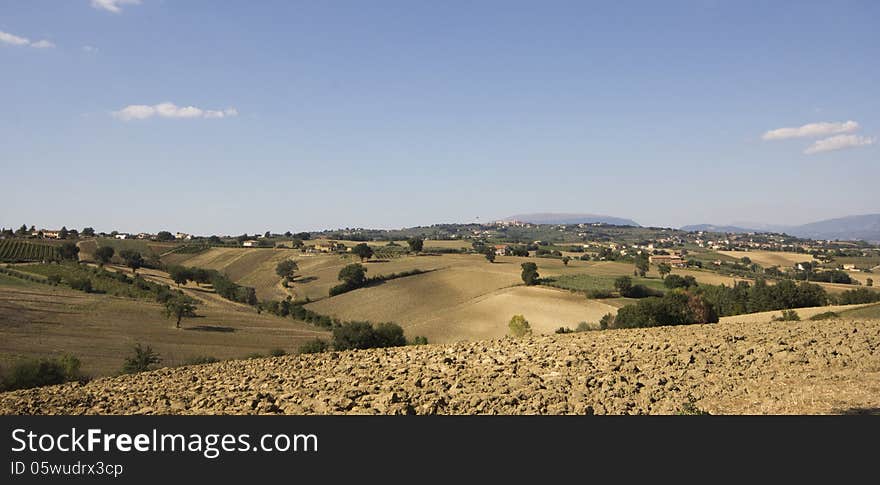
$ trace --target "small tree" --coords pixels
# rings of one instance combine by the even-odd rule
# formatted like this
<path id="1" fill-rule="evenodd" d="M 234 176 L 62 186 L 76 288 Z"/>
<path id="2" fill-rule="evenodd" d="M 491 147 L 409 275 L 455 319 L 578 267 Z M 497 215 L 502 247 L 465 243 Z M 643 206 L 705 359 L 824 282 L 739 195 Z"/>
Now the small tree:
<path id="1" fill-rule="evenodd" d="M 522 271 L 521 276 L 525 284 L 529 286 L 537 284 L 539 278 L 539 274 L 537 270 L 537 265 L 532 262 L 527 262 L 521 264 Z"/>
<path id="2" fill-rule="evenodd" d="M 85 237 L 94 237 L 95 235 L 95 230 L 91 227 L 84 227 L 80 233 L 80 234 Z"/>
<path id="3" fill-rule="evenodd" d="M 67 242 L 62 245 L 59 249 L 59 253 L 60 257 L 64 260 L 71 260 L 76 261 L 80 250 L 75 243 Z"/>
<path id="4" fill-rule="evenodd" d="M 566 267 L 569 263 L 571 259 L 569 256 L 564 256 L 561 260 Z"/>
<path id="5" fill-rule="evenodd" d="M 639 276 L 644 277 L 649 270 L 650 266 L 648 255 L 644 253 L 636 255 L 635 262 L 635 269 Z"/>
<path id="6" fill-rule="evenodd" d="M 190 270 L 181 266 L 173 266 L 168 269 L 169 276 L 178 286 L 178 287 L 182 284 L 186 284 L 189 280 L 193 278 Z"/>
<path id="7" fill-rule="evenodd" d="M 100 265 L 106 264 L 110 262 L 115 252 L 114 248 L 110 246 L 103 246 L 98 248 L 97 248 L 94 254 Z"/>
<path id="8" fill-rule="evenodd" d="M 621 296 L 626 296 L 630 294 L 632 289 L 632 281 L 630 277 L 626 276 L 620 276 L 615 280 L 614 284 L 615 288 Z"/>
<path id="9" fill-rule="evenodd" d="M 359 243 L 352 249 L 352 253 L 359 257 L 362 262 L 367 259 L 371 258 L 374 254 L 373 250 L 370 246 L 365 243 Z"/>
<path id="10" fill-rule="evenodd" d="M 360 287 L 366 284 L 366 275 L 367 269 L 361 264 L 353 263 L 355 264 L 350 264 L 341 269 L 338 275 L 338 280 L 342 281 L 346 284 L 354 288 Z"/>
<path id="11" fill-rule="evenodd" d="M 58 234 L 59 239 L 67 239 L 69 235 L 69 232 L 67 228 L 63 226 L 59 232 L 59 236 Z"/>
<path id="12" fill-rule="evenodd" d="M 144 262 L 142 255 L 138 252 L 133 250 L 128 249 L 120 252 L 120 256 L 124 261 L 127 266 L 132 269 L 133 273 L 137 274 L 137 270 L 143 266 Z"/>
<path id="13" fill-rule="evenodd" d="M 159 241 L 164 242 L 171 241 L 175 239 L 174 235 L 168 231 L 159 231 L 156 236 L 156 240 Z"/>
<path id="14" fill-rule="evenodd" d="M 164 313 L 167 318 L 176 318 L 176 328 L 180 328 L 180 322 L 183 317 L 195 317 L 196 313 L 195 312 L 196 308 L 189 298 L 184 297 L 180 297 L 172 298 L 165 303 L 165 308 Z"/>
<path id="15" fill-rule="evenodd" d="M 423 248 L 424 242 L 423 238 L 416 237 L 412 237 L 407 242 L 411 252 L 421 252 Z"/>
<path id="16" fill-rule="evenodd" d="M 276 267 L 276 273 L 279 277 L 284 278 L 289 281 L 295 277 L 295 273 L 299 268 L 297 263 L 293 260 L 288 259 L 283 261 L 279 262 Z"/>
<path id="17" fill-rule="evenodd" d="M 665 278 L 672 270 L 671 266 L 667 263 L 660 263 L 657 267 L 657 269 L 661 277 L 661 278 Z"/>
<path id="18" fill-rule="evenodd" d="M 484 253 L 486 260 L 490 262 L 490 263 L 494 263 L 495 259 L 496 259 L 496 255 L 494 250 L 489 250 Z"/>
<path id="19" fill-rule="evenodd" d="M 124 373 L 135 373 L 150 370 L 152 366 L 160 364 L 162 360 L 158 354 L 149 346 L 143 347 L 138 342 L 133 349 L 134 354 L 126 358 L 122 371 Z"/>
<path id="20" fill-rule="evenodd" d="M 523 315 L 514 315 L 511 319 L 509 323 L 509 329 L 512 336 L 518 338 L 533 334 L 532 333 L 529 322 L 525 319 Z"/>
<path id="21" fill-rule="evenodd" d="M 873 279 L 871 278 L 867 278 L 866 281 L 866 286 L 871 287 L 873 286 Z"/>

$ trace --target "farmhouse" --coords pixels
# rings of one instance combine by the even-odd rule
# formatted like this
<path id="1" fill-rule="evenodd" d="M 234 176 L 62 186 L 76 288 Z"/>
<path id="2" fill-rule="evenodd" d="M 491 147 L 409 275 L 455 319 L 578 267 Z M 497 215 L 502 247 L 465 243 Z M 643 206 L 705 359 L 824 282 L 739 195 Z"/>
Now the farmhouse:
<path id="1" fill-rule="evenodd" d="M 496 245 L 494 246 L 495 254 L 498 255 L 505 255 L 507 250 L 509 249 L 509 245 Z"/>
<path id="2" fill-rule="evenodd" d="M 179 239 L 190 240 L 192 239 L 192 235 L 184 233 L 179 232 L 175 234 L 175 239 Z"/>
<path id="3" fill-rule="evenodd" d="M 687 262 L 682 258 L 678 255 L 650 255 L 649 258 L 649 262 L 658 265 L 664 263 L 669 265 L 673 267 L 683 268 L 687 266 Z"/>
<path id="4" fill-rule="evenodd" d="M 60 230 L 55 230 L 41 229 L 41 230 L 32 234 L 32 235 L 37 236 L 41 233 L 44 238 L 56 239 L 60 239 Z"/>
<path id="5" fill-rule="evenodd" d="M 242 244 L 243 247 L 258 247 L 260 243 L 256 240 L 244 240 Z"/>
<path id="6" fill-rule="evenodd" d="M 116 234 L 115 237 L 117 239 L 124 240 L 130 237 L 130 235 L 125 233 L 118 233 L 120 234 Z"/>

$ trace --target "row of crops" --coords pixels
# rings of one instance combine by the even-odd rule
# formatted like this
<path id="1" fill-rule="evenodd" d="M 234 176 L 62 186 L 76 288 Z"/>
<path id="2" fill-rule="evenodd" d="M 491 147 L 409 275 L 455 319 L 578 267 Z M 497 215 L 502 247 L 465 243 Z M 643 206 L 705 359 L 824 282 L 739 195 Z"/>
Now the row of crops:
<path id="1" fill-rule="evenodd" d="M 16 262 L 43 261 L 59 259 L 58 251 L 57 247 L 44 244 L 37 244 L 19 240 L 0 240 L 0 262 Z"/>

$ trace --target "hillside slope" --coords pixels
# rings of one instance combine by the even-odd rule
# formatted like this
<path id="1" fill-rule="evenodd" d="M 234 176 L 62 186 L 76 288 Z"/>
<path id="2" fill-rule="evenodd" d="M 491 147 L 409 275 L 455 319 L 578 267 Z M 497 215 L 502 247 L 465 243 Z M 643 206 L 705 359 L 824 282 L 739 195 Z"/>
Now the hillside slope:
<path id="1" fill-rule="evenodd" d="M 880 320 L 782 323 L 738 323 L 592 332 L 516 340 L 506 339 L 441 346 L 435 345 L 317 354 L 164 369 L 141 374 L 96 380 L 86 385 L 72 384 L 0 394 L 0 414 L 225 414 L 278 413 L 301 414 L 359 413 L 406 414 L 457 414 L 674 413 L 700 410 L 714 413 L 865 413 L 880 410 Z"/>

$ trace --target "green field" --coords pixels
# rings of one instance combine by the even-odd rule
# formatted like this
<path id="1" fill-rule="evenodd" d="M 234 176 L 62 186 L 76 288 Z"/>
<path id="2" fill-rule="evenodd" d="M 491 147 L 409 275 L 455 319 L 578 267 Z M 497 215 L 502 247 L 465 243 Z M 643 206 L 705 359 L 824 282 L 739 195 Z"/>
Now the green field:
<path id="1" fill-rule="evenodd" d="M 57 247 L 51 245 L 34 243 L 20 240 L 0 240 L 0 261 L 5 262 L 17 262 L 42 261 L 58 259 L 58 251 Z"/>
<path id="2" fill-rule="evenodd" d="M 614 283 L 618 276 L 590 274 L 567 274 L 545 279 L 545 285 L 565 289 L 577 291 L 604 290 L 614 291 Z M 660 290 L 664 290 L 663 280 L 656 278 L 652 278 L 630 277 L 632 281 L 633 285 L 643 285 L 649 288 Z"/>
<path id="3" fill-rule="evenodd" d="M 841 313 L 841 317 L 846 318 L 875 319 L 880 319 L 880 304 L 873 304 L 875 305 L 865 306 L 865 307 L 847 311 Z"/>

